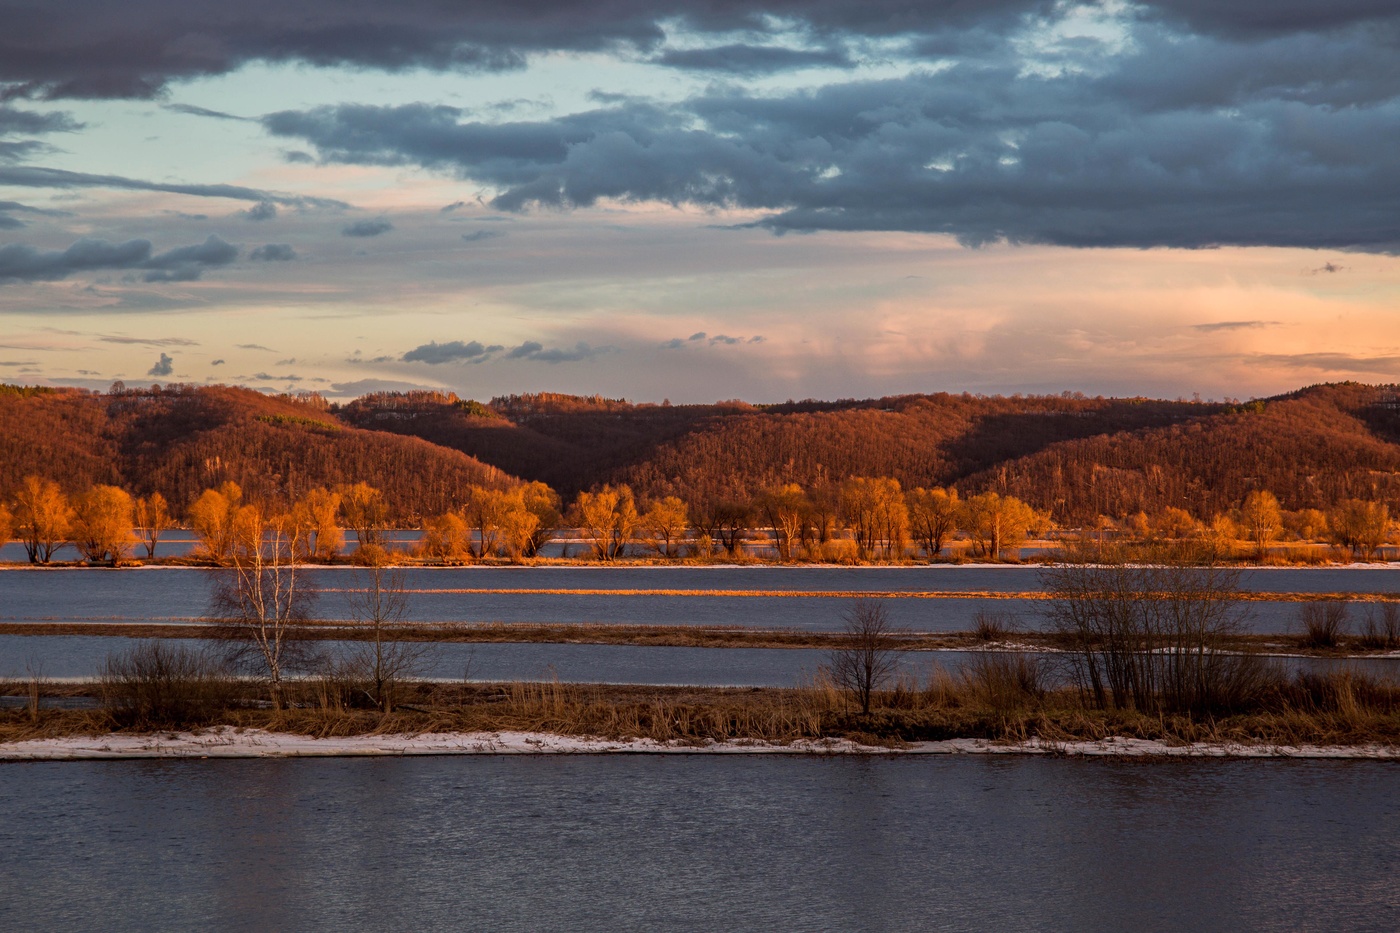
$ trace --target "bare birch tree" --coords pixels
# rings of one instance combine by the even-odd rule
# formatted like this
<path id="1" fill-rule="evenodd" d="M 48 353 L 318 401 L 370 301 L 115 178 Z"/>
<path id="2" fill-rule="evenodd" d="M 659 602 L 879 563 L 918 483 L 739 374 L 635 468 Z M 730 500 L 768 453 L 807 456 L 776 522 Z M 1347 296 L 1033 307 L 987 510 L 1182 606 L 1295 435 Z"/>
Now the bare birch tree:
<path id="1" fill-rule="evenodd" d="M 275 707 L 281 709 L 285 706 L 284 683 L 287 674 L 307 667 L 311 653 L 297 629 L 309 620 L 317 592 L 295 562 L 298 546 L 295 523 L 283 515 L 266 520 L 255 506 L 245 506 L 239 510 L 230 566 L 215 572 L 210 615 L 220 623 L 219 634 L 228 641 L 230 661 L 267 680 Z"/>

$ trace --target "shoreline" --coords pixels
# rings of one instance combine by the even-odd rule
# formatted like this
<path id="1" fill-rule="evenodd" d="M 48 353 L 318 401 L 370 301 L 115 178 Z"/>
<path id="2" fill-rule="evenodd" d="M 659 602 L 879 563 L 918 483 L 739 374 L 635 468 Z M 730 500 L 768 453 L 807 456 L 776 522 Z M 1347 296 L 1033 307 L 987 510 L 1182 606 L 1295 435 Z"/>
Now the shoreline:
<path id="1" fill-rule="evenodd" d="M 1162 741 L 1112 737 L 1101 740 L 1052 742 L 1036 739 L 1009 743 L 972 738 L 906 743 L 899 746 L 866 745 L 847 739 L 799 740 L 787 743 L 742 740 L 710 741 L 701 744 L 635 739 L 613 740 L 539 732 L 430 733 L 319 738 L 263 730 L 221 727 L 197 732 L 130 734 L 40 739 L 0 744 L 0 763 L 109 760 L 232 759 L 544 755 L 768 755 L 897 757 L 920 756 L 985 755 L 1047 756 L 1085 759 L 1338 760 L 1400 761 L 1400 747 L 1375 743 L 1349 746 L 1216 743 L 1169 744 Z"/>

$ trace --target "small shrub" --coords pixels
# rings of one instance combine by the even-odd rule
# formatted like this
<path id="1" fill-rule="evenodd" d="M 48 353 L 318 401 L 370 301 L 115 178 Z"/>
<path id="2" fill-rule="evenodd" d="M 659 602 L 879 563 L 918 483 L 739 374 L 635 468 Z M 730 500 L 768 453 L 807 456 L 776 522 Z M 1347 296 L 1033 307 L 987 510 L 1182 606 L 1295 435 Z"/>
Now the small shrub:
<path id="1" fill-rule="evenodd" d="M 1299 642 L 1303 647 L 1324 649 L 1338 647 L 1344 633 L 1349 612 L 1349 603 L 1338 600 L 1306 603 L 1299 609 L 1299 621 L 1302 632 Z"/>
<path id="2" fill-rule="evenodd" d="M 1394 603 L 1386 602 L 1377 606 L 1368 607 L 1358 643 L 1363 648 L 1374 650 L 1395 648 L 1400 645 L 1400 606 Z"/>
<path id="3" fill-rule="evenodd" d="M 974 635 L 979 641 L 990 642 L 1004 640 L 1015 628 L 1015 619 L 1009 613 L 978 611 L 974 617 Z"/>
<path id="4" fill-rule="evenodd" d="M 170 645 L 160 638 L 142 642 L 125 652 L 109 655 L 100 678 L 102 698 L 108 713 L 119 726 L 135 728 L 175 728 L 207 724 L 232 702 L 234 684 L 222 667 L 205 652 L 182 645 Z"/>
<path id="5" fill-rule="evenodd" d="M 855 541 L 847 539 L 832 539 L 820 545 L 820 559 L 824 562 L 845 565 L 855 565 L 861 563 L 859 548 Z"/>
<path id="6" fill-rule="evenodd" d="M 1006 652 L 986 652 L 980 654 L 963 667 L 961 677 L 966 689 L 973 699 L 1000 714 L 1018 711 L 1039 703 L 1047 693 L 1045 662 L 1040 658 L 1029 654 Z"/>

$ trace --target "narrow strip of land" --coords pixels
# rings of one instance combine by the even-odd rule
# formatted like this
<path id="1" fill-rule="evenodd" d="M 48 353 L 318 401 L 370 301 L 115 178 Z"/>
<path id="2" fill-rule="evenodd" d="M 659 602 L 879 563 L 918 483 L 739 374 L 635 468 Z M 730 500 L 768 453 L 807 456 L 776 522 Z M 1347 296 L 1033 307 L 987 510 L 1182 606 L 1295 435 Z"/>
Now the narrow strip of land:
<path id="1" fill-rule="evenodd" d="M 668 625 L 633 625 L 590 623 L 433 623 L 395 626 L 393 636 L 396 641 L 423 643 L 457 643 L 576 644 L 690 648 L 835 649 L 847 643 L 844 633 L 728 626 Z M 890 635 L 892 646 L 904 651 L 976 651 L 1065 652 L 1079 648 L 1072 637 L 1058 633 L 1010 630 L 997 632 L 895 632 Z M 219 637 L 218 627 L 207 623 L 186 623 L 28 622 L 0 624 L 0 636 L 75 636 L 147 639 L 151 638 L 212 639 Z M 1293 657 L 1368 658 L 1400 658 L 1400 649 L 1361 645 L 1348 638 L 1332 648 L 1303 647 L 1296 638 L 1275 634 L 1239 634 L 1223 637 L 1213 650 Z M 289 638 L 310 641 L 362 641 L 374 638 L 371 630 L 344 620 L 294 626 L 289 631 Z"/>
<path id="2" fill-rule="evenodd" d="M 626 597 L 728 598 L 878 599 L 952 600 L 965 599 L 1031 601 L 1050 600 L 1054 595 L 1047 591 L 946 590 L 932 591 L 699 589 L 655 588 L 651 589 L 593 588 L 407 588 L 403 593 L 420 595 L 581 596 Z M 1400 592 L 1377 593 L 1240 591 L 1229 596 L 1236 601 L 1299 602 L 1349 601 L 1356 602 L 1400 602 Z M 364 593 L 360 588 L 325 588 L 319 592 L 338 593 Z M 1147 594 L 1145 598 L 1164 598 L 1169 594 Z"/>

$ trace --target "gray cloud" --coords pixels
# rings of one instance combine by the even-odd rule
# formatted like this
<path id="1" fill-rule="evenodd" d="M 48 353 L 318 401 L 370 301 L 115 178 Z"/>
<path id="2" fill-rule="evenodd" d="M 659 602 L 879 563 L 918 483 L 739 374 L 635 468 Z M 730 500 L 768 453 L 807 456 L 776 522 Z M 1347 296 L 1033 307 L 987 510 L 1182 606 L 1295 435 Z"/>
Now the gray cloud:
<path id="1" fill-rule="evenodd" d="M 13 244 L 0 248 L 0 282 L 58 280 L 76 272 L 104 269 L 123 269 L 137 267 L 149 260 L 151 253 L 151 241 L 139 239 L 116 244 L 103 240 L 86 238 L 76 242 L 64 251 L 41 251 L 25 244 Z"/>
<path id="2" fill-rule="evenodd" d="M 0 201 L 0 211 L 32 214 L 55 217 L 70 216 L 69 212 L 50 209 L 42 209 L 14 201 Z"/>
<path id="3" fill-rule="evenodd" d="M 851 67 L 853 63 L 846 52 L 840 49 L 799 50 L 778 46 L 763 46 L 743 44 L 691 49 L 667 49 L 650 61 L 669 67 L 690 70 L 727 72 L 746 75 L 764 74 L 811 67 Z"/>
<path id="4" fill-rule="evenodd" d="M 664 23 L 695 33 L 771 33 L 791 25 L 816 35 L 890 36 L 998 21 L 1023 12 L 1052 9 L 1050 0 L 862 0 L 617 0 L 602 7 L 590 0 L 543 0 L 506 4 L 490 0 L 460 0 L 449 5 L 431 0 L 399 0 L 391 5 L 365 0 L 257 0 L 235 16 L 218 0 L 132 0 L 116 5 L 86 0 L 50 0 L 7 15 L 10 28 L 0 35 L 0 84 L 9 83 L 10 93 L 49 98 L 156 97 L 171 80 L 227 73 L 250 61 L 303 62 L 319 66 L 345 65 L 386 69 L 499 70 L 521 67 L 530 54 L 551 51 L 657 50 L 666 36 Z"/>
<path id="5" fill-rule="evenodd" d="M 514 360 L 531 360 L 553 364 L 586 360 L 604 353 L 611 352 L 612 347 L 593 347 L 581 340 L 572 349 L 546 348 L 536 341 L 527 341 L 507 352 L 504 358 Z"/>
<path id="6" fill-rule="evenodd" d="M 1400 246 L 1400 88 L 1394 54 L 1322 35 L 1250 45 L 1243 69 L 1228 62 L 1235 48 L 1212 38 L 1174 47 L 1149 35 L 1135 51 L 1111 56 L 1095 43 L 1074 47 L 1070 63 L 1094 67 L 1030 74 L 1011 45 L 940 71 L 758 95 L 728 86 L 667 106 L 633 99 L 548 120 L 490 123 L 473 120 L 456 108 L 415 104 L 392 107 L 350 105 L 268 115 L 263 122 L 271 134 L 304 140 L 329 162 L 420 166 L 447 172 L 496 189 L 492 207 L 508 211 L 589 206 L 607 198 L 766 211 L 760 224 L 775 231 L 902 230 L 952 234 L 968 246 L 1003 241 L 1085 247 L 1208 247 L 1222 245 L 1329 247 L 1391 252 Z"/>
<path id="7" fill-rule="evenodd" d="M 160 338 L 144 338 L 113 335 L 105 335 L 97 338 L 102 342 L 125 345 L 136 345 L 154 348 L 165 347 L 179 347 L 198 346 L 199 342 L 191 339 L 174 337 Z"/>
<path id="8" fill-rule="evenodd" d="M 152 257 L 140 266 L 148 270 L 143 277 L 146 282 L 181 282 L 198 280 L 207 268 L 226 265 L 238 258 L 239 248 L 211 234 L 203 244 L 177 248 Z"/>
<path id="9" fill-rule="evenodd" d="M 264 372 L 254 373 L 251 378 L 264 381 L 285 382 L 297 382 L 304 381 L 304 377 L 293 374 L 284 375 L 274 374 L 269 374 Z"/>
<path id="10" fill-rule="evenodd" d="M 378 392 L 398 392 L 418 390 L 434 390 L 442 388 L 441 386 L 424 384 L 403 381 L 367 378 L 348 382 L 334 383 L 330 386 L 330 393 L 339 396 L 355 396 Z"/>
<path id="11" fill-rule="evenodd" d="M 1196 30 L 1240 37 L 1257 37 L 1309 31 L 1333 30 L 1364 23 L 1394 22 L 1400 14 L 1394 3 L 1384 0 L 1235 0 L 1225 3 L 1209 0 L 1152 0 L 1141 7 L 1142 14 L 1181 22 Z"/>
<path id="12" fill-rule="evenodd" d="M 1248 357 L 1244 360 L 1249 363 L 1315 370 L 1332 373 L 1373 373 L 1384 374 L 1392 381 L 1400 372 L 1400 355 L 1367 356 L 1330 352 L 1295 354 L 1260 354 Z"/>
<path id="13" fill-rule="evenodd" d="M 32 157 L 37 154 L 52 151 L 52 147 L 42 141 L 33 139 L 13 139 L 8 137 L 19 135 L 42 135 L 57 132 L 73 131 L 81 128 L 82 124 L 76 122 L 68 114 L 57 112 L 39 112 L 18 109 L 0 104 L 0 162 L 12 162 Z M 0 93 L 0 103 L 5 99 Z"/>
<path id="14" fill-rule="evenodd" d="M 1236 330 L 1257 329 L 1279 326 L 1281 322 L 1275 321 L 1223 321 L 1194 325 L 1192 329 L 1198 331 L 1207 333 Z"/>
<path id="15" fill-rule="evenodd" d="M 158 360 L 147 373 L 147 375 L 161 377 L 165 377 L 173 374 L 173 358 L 162 352 Z"/>
<path id="16" fill-rule="evenodd" d="M 190 115 L 224 120 L 245 122 L 250 119 L 225 112 L 187 104 L 163 104 L 164 109 L 174 112 Z"/>
<path id="17" fill-rule="evenodd" d="M 256 350 L 268 352 L 278 352 L 270 348 L 259 344 L 253 344 L 239 344 L 235 346 L 240 349 Z"/>
<path id="18" fill-rule="evenodd" d="M 394 230 L 393 224 L 384 218 L 375 218 L 356 221 L 342 228 L 341 232 L 343 236 L 365 238 L 378 236 Z"/>
<path id="19" fill-rule="evenodd" d="M 548 348 L 538 341 L 526 341 L 510 349 L 502 345 L 486 345 L 474 340 L 469 342 L 453 341 L 443 343 L 431 342 L 408 351 L 400 359 L 405 362 L 422 362 L 432 365 L 455 362 L 481 363 L 496 359 L 546 362 L 552 364 L 581 361 L 612 351 L 613 347 L 593 347 L 581 341 L 571 348 Z"/>
<path id="20" fill-rule="evenodd" d="M 119 176 L 75 172 L 38 166 L 0 166 L 0 185 L 66 189 L 92 187 L 162 192 L 193 196 L 273 203 L 299 207 L 344 208 L 350 206 L 342 202 L 328 199 L 279 194 L 240 186 L 221 184 L 175 184 L 151 182 Z"/>
<path id="21" fill-rule="evenodd" d="M 297 254 L 290 244 L 280 243 L 270 243 L 253 249 L 249 255 L 250 260 L 265 261 L 290 261 L 297 258 Z"/>
<path id="22" fill-rule="evenodd" d="M 259 202 L 252 207 L 242 212 L 242 216 L 251 221 L 264 221 L 276 218 L 278 211 L 276 206 L 273 202 L 264 200 Z"/>
<path id="23" fill-rule="evenodd" d="M 475 243 L 498 238 L 505 237 L 505 232 L 496 230 L 478 230 L 470 233 L 461 235 L 461 239 L 467 243 Z"/>
<path id="24" fill-rule="evenodd" d="M 500 347 L 490 348 L 474 340 L 469 342 L 453 341 L 443 343 L 431 342 L 408 351 L 400 358 L 405 362 L 422 362 L 434 365 L 455 361 L 470 360 L 483 357 L 494 350 L 500 350 Z"/>
<path id="25" fill-rule="evenodd" d="M 221 358 L 212 361 L 211 365 L 216 366 L 225 365 L 225 360 Z"/>

